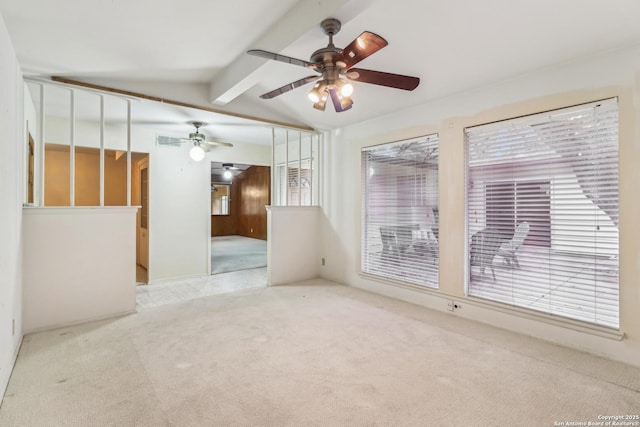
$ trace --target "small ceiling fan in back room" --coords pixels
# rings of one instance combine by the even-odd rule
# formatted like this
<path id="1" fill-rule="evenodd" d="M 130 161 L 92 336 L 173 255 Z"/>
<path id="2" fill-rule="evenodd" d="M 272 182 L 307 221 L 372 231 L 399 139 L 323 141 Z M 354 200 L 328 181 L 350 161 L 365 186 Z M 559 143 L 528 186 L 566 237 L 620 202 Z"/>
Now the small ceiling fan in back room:
<path id="1" fill-rule="evenodd" d="M 171 146 L 178 145 L 182 143 L 192 143 L 193 145 L 190 151 L 190 157 L 195 161 L 199 161 L 205 158 L 205 152 L 210 151 L 210 146 L 216 146 L 233 147 L 233 144 L 225 142 L 209 140 L 204 134 L 200 133 L 200 128 L 208 124 L 197 121 L 193 121 L 188 123 L 195 127 L 195 132 L 189 133 L 188 138 L 178 138 L 163 136 L 157 136 L 157 143 L 160 145 L 167 145 Z"/>
<path id="2" fill-rule="evenodd" d="M 248 54 L 312 69 L 321 75 L 308 76 L 261 95 L 261 99 L 270 99 L 312 82 L 317 81 L 308 95 L 315 109 L 325 110 L 327 101 L 330 97 L 336 112 L 346 111 L 352 107 L 353 102 L 350 96 L 354 88 L 348 80 L 385 86 L 410 91 L 414 89 L 419 85 L 420 79 L 416 77 L 351 67 L 389 44 L 385 39 L 376 34 L 365 31 L 342 50 L 333 44 L 333 38 L 339 31 L 342 25 L 338 19 L 328 18 L 322 21 L 321 26 L 325 34 L 329 36 L 329 42 L 327 47 L 316 50 L 307 61 L 263 50 L 248 50 Z"/>

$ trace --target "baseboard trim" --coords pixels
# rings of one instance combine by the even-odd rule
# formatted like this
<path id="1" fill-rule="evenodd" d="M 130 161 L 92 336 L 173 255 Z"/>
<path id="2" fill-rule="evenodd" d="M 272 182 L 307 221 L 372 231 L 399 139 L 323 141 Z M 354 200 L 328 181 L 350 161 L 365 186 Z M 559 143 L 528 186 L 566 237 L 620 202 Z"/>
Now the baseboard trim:
<path id="1" fill-rule="evenodd" d="M 461 318 L 532 337 L 558 345 L 589 353 L 598 356 L 639 367 L 640 345 L 637 340 L 632 340 L 622 331 L 615 331 L 571 321 L 554 319 L 527 312 L 516 308 L 501 307 L 500 303 L 493 303 L 471 297 L 450 296 L 425 289 L 418 289 L 408 286 L 380 280 L 374 280 L 360 275 L 357 280 L 344 283 L 350 286 L 410 303 Z M 446 308 L 449 301 L 459 304 L 459 308 L 452 313 Z"/>

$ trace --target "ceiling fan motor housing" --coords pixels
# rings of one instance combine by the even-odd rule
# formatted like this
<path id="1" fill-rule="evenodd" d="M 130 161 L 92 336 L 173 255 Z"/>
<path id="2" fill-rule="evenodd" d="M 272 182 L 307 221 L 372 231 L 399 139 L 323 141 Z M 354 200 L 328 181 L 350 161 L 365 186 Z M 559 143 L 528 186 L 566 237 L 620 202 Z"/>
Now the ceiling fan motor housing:
<path id="1" fill-rule="evenodd" d="M 189 135 L 189 139 L 201 142 L 205 140 L 205 136 L 203 134 L 196 132 L 194 133 L 190 133 Z"/>
<path id="2" fill-rule="evenodd" d="M 326 65 L 329 64 L 333 64 L 333 58 L 337 55 L 342 52 L 342 49 L 338 48 L 334 46 L 330 46 L 316 50 L 310 57 L 310 62 L 320 65 L 322 68 L 322 64 Z"/>

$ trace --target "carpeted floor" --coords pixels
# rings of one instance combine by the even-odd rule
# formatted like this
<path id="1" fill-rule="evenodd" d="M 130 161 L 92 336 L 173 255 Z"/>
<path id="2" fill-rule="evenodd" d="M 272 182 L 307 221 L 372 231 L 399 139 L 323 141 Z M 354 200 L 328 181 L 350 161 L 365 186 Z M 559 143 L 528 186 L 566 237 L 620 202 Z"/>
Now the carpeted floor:
<path id="1" fill-rule="evenodd" d="M 211 274 L 215 274 L 267 266 L 267 242 L 263 240 L 234 235 L 235 236 L 220 236 L 211 238 Z"/>
<path id="2" fill-rule="evenodd" d="M 29 335 L 24 342 L 0 412 L 0 427 L 56 426 L 530 426 L 553 426 L 568 422 L 597 422 L 600 416 L 637 414 L 640 407 L 640 369 L 550 344 L 427 309 L 318 279 L 297 285 L 250 289 L 191 300 L 181 304 L 155 308 L 122 318 Z"/>

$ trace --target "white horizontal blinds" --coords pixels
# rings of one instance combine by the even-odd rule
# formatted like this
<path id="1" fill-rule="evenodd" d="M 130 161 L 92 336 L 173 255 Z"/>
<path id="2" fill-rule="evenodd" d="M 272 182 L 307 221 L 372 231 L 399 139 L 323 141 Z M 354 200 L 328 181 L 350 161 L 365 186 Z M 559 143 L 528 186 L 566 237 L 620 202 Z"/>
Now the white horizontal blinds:
<path id="1" fill-rule="evenodd" d="M 437 134 L 425 137 L 367 148 L 362 151 L 362 199 L 361 268 L 363 272 L 382 277 L 434 288 L 438 288 L 438 161 L 439 155 Z"/>
<path id="2" fill-rule="evenodd" d="M 288 168 L 283 165 L 277 165 L 278 189 L 279 196 L 277 204 L 281 206 L 312 206 L 312 165 L 310 159 L 301 159 L 299 160 L 291 161 Z"/>
<path id="3" fill-rule="evenodd" d="M 616 98 L 466 129 L 467 159 L 467 199 L 470 271 L 467 294 L 618 329 L 618 107 Z"/>
<path id="4" fill-rule="evenodd" d="M 300 159 L 294 162 L 290 162 L 288 170 L 288 206 L 311 206 L 311 163 L 309 159 Z"/>

